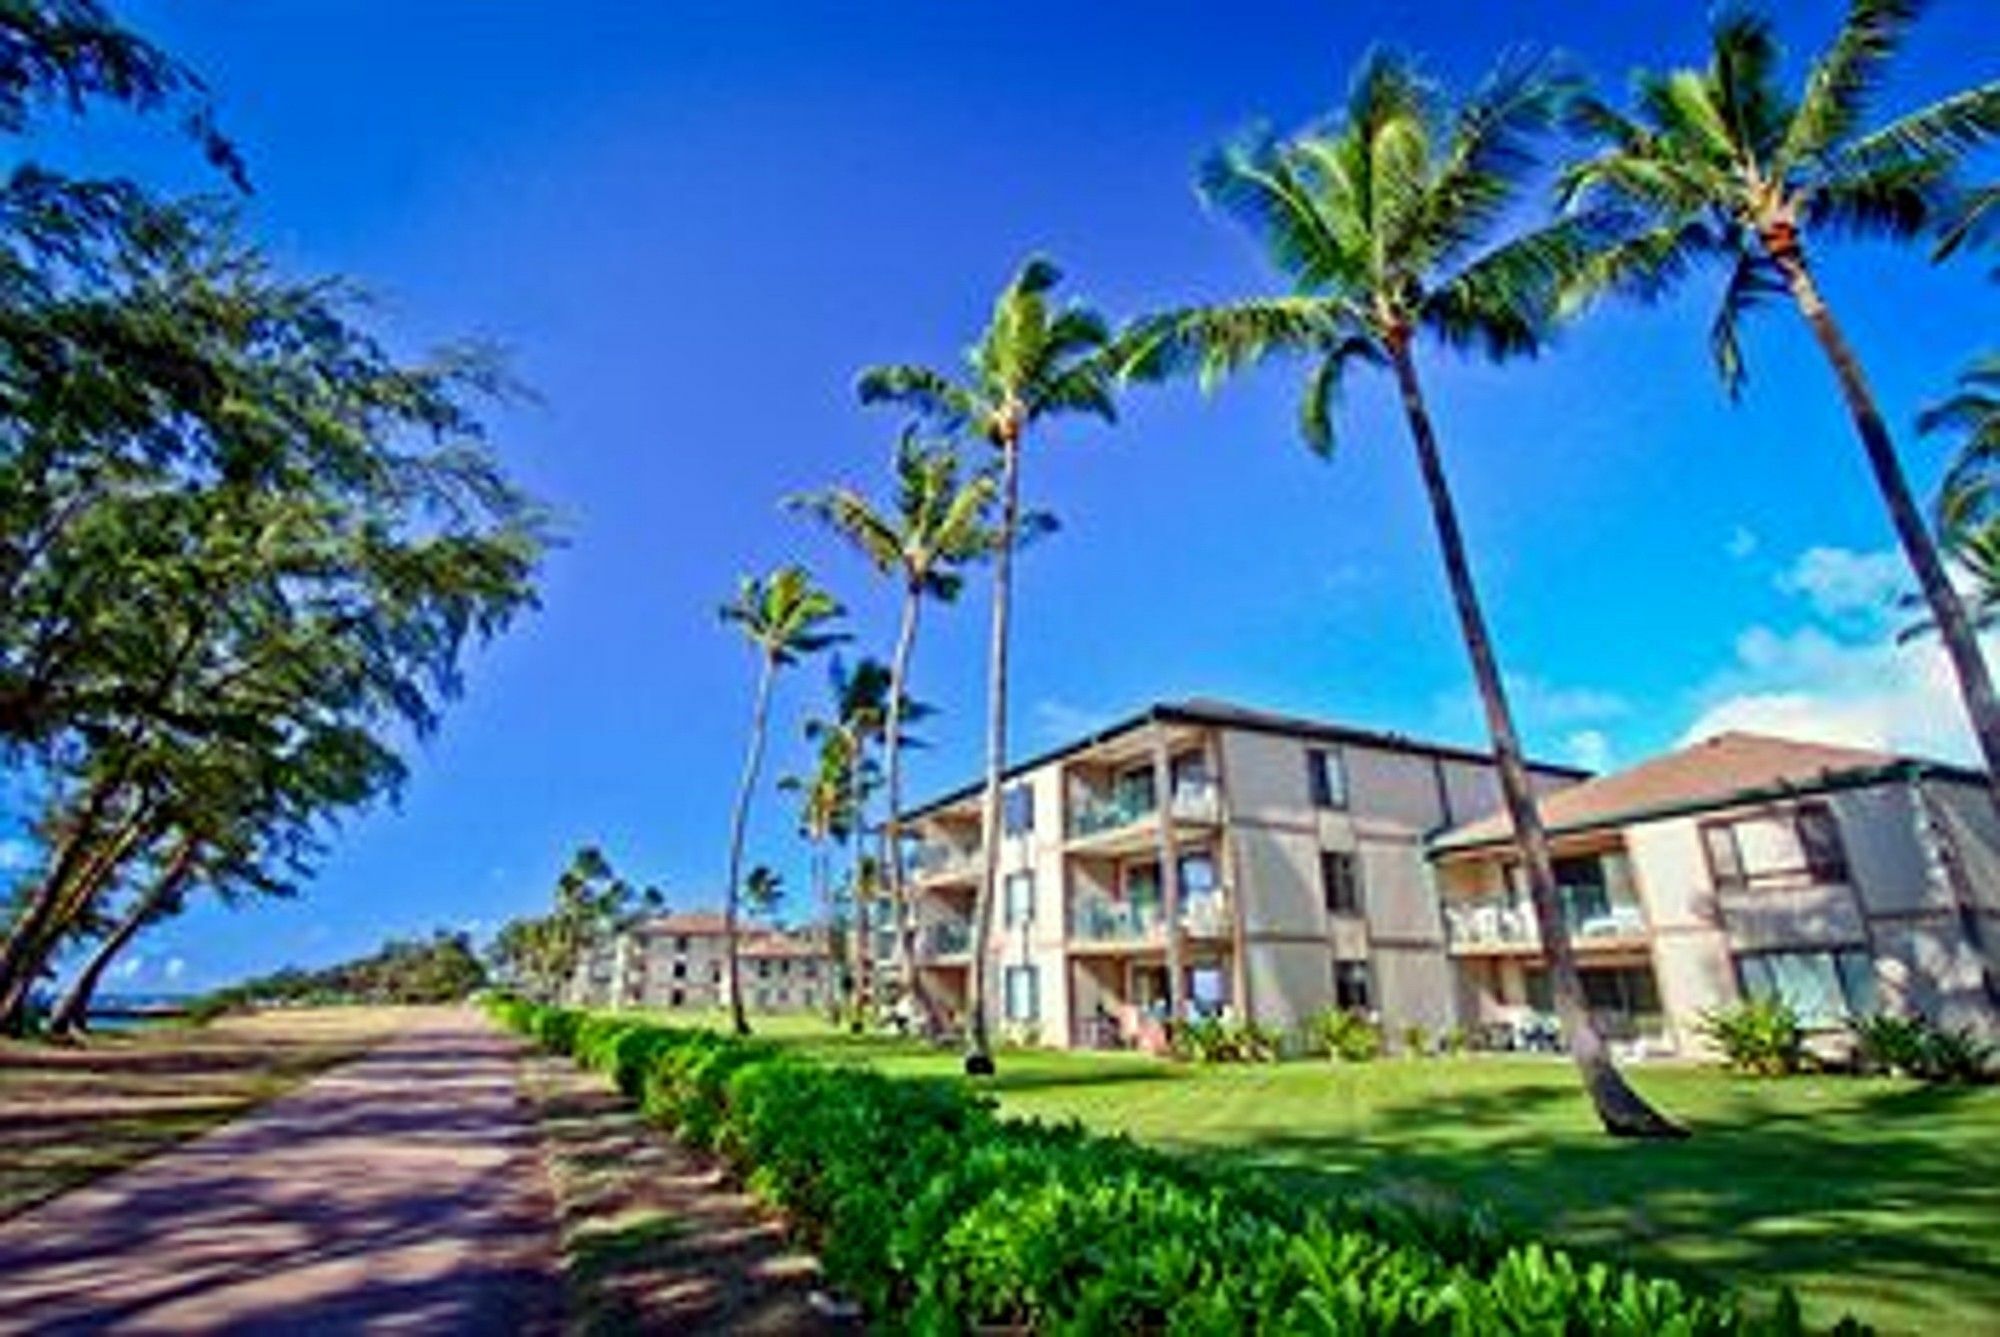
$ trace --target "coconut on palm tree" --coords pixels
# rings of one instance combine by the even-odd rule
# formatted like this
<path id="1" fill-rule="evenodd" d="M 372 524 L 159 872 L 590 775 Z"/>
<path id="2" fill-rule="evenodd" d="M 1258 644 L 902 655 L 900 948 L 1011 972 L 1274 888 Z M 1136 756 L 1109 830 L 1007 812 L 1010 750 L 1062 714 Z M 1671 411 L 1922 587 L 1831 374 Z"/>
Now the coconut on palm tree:
<path id="1" fill-rule="evenodd" d="M 997 485 L 987 473 L 966 474 L 956 453 L 947 442 L 925 440 L 912 428 L 900 437 L 893 463 L 896 488 L 887 506 L 879 507 L 862 491 L 841 485 L 793 500 L 794 504 L 820 519 L 860 552 L 881 575 L 896 582 L 902 595 L 898 631 L 890 663 L 887 716 L 883 743 L 887 809 L 883 836 L 886 895 L 896 919 L 897 958 L 902 993 L 927 1028 L 936 1020 L 922 989 L 916 962 L 914 915 L 905 889 L 902 855 L 902 735 L 904 705 L 923 606 L 926 601 L 954 603 L 963 585 L 964 567 L 993 554 L 998 537 L 990 518 Z"/>
<path id="2" fill-rule="evenodd" d="M 1915 0 L 1852 0 L 1840 32 L 1811 65 L 1796 93 L 1781 81 L 1780 51 L 1768 19 L 1750 10 L 1726 9 L 1712 23 L 1707 66 L 1636 75 L 1629 114 L 1592 96 L 1576 99 L 1571 120 L 1596 143 L 1594 152 L 1565 169 L 1561 188 L 1571 206 L 1617 225 L 1570 290 L 1575 300 L 1610 289 L 1653 301 L 1699 263 L 1726 275 L 1709 342 L 1731 397 L 1741 392 L 1745 371 L 1736 329 L 1742 314 L 1759 301 L 1788 296 L 1815 338 L 1831 369 L 1902 548 L 1952 666 L 1992 783 L 2000 787 L 2000 702 L 1968 617 L 1900 462 L 1889 429 L 1858 356 L 1819 286 L 1809 246 L 1821 238 L 1913 239 L 1955 216 L 1954 172 L 1969 151 L 2000 136 L 2000 80 L 1962 91 L 1880 124 L 1870 114 L 1885 73 L 1922 6 Z"/>
<path id="3" fill-rule="evenodd" d="M 988 1017 L 990 924 L 999 875 L 1002 783 L 1006 767 L 1007 676 L 1013 551 L 1021 532 L 1020 484 L 1021 452 L 1030 430 L 1045 420 L 1076 412 L 1115 421 L 1110 331 L 1103 317 L 1083 305 L 1051 303 L 1061 273 L 1045 259 L 1027 261 L 998 296 L 990 321 L 955 374 L 916 365 L 877 366 L 862 373 L 857 386 L 863 403 L 892 403 L 910 408 L 947 431 L 967 430 L 986 442 L 998 456 L 1000 506 L 989 651 L 987 742 L 983 802 L 982 874 L 975 899 L 966 1010 L 966 1072 L 985 1075 L 993 1072 Z"/>
<path id="4" fill-rule="evenodd" d="M 1363 60 L 1343 111 L 1285 140 L 1262 134 L 1218 150 L 1199 169 L 1204 199 L 1254 231 L 1286 286 L 1280 294 L 1164 314 L 1141 321 L 1124 339 L 1127 374 L 1144 380 L 1191 371 L 1208 386 L 1241 367 L 1278 355 L 1304 358 L 1310 366 L 1300 416 L 1305 441 L 1321 454 L 1332 451 L 1336 403 L 1344 375 L 1357 362 L 1388 369 L 1398 387 L 1460 628 L 1481 697 L 1505 804 L 1520 850 L 1556 1004 L 1572 1054 L 1605 1128 L 1620 1135 L 1672 1136 L 1682 1131 L 1654 1111 L 1619 1075 L 1582 995 L 1549 849 L 1418 372 L 1417 349 L 1426 343 L 1501 358 L 1535 353 L 1545 342 L 1559 279 L 1580 252 L 1579 225 L 1568 224 L 1506 237 L 1503 223 L 1520 202 L 1537 137 L 1549 127 L 1567 85 L 1540 62 L 1512 62 L 1454 109 L 1440 90 L 1399 54 L 1378 51 Z"/>
<path id="5" fill-rule="evenodd" d="M 778 671 L 846 639 L 831 627 L 845 613 L 838 601 L 819 587 L 804 567 L 786 564 L 764 577 L 742 577 L 735 598 L 718 610 L 722 621 L 738 626 L 757 654 L 758 672 L 746 760 L 732 815 L 725 903 L 725 921 L 729 1005 L 736 1034 L 749 1033 L 741 992 L 738 926 L 743 850 L 751 804 L 761 768 L 767 733 L 769 700 Z"/>

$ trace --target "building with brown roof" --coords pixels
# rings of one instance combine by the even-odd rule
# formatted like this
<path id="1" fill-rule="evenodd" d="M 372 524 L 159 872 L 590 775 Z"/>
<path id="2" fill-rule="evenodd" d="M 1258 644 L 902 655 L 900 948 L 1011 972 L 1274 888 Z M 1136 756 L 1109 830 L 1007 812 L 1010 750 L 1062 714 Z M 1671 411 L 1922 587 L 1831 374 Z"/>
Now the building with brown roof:
<path id="1" fill-rule="evenodd" d="M 572 1002 L 582 1006 L 704 1010 L 727 1006 L 727 949 L 726 918 L 717 911 L 675 912 L 641 921 L 598 946 L 580 966 L 571 988 Z M 747 921 L 741 924 L 738 950 L 745 1006 L 755 1011 L 811 1011 L 829 1006 L 836 979 L 834 961 L 825 933 L 811 929 L 791 931 Z"/>
<path id="2" fill-rule="evenodd" d="M 1553 839 L 1565 918 L 1593 1009 L 1607 1033 L 1637 1046 L 1675 1052 L 1698 1051 L 1701 1013 L 1744 997 L 1781 996 L 1814 1028 L 1835 1032 L 1843 1018 L 1878 1011 L 1919 1012 L 1944 1024 L 1997 1033 L 1994 944 L 2000 944 L 2000 828 L 1982 774 L 1918 758 L 1731 732 L 1546 796 L 1539 807 Z M 1506 1035 L 1548 1030 L 1550 1009 L 1542 953 L 1505 816 L 1495 814 L 1445 832 L 1428 842 L 1461 1014 L 1466 1023 Z"/>

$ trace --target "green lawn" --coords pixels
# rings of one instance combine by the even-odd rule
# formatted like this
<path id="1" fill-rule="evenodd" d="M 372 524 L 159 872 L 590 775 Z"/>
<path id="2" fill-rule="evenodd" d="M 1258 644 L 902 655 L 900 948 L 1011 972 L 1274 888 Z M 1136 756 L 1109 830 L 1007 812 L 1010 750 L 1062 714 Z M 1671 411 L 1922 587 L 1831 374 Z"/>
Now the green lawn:
<path id="1" fill-rule="evenodd" d="M 1746 1079 L 1694 1066 L 1649 1065 L 1632 1070 L 1636 1085 L 1696 1131 L 1686 1144 L 1619 1143 L 1599 1135 L 1565 1062 L 1492 1056 L 1344 1065 L 1306 1060 L 1265 1067 L 1185 1067 L 1132 1056 L 1023 1052 L 1003 1054 L 991 1087 L 1010 1113 L 1079 1120 L 1184 1152 L 1251 1163 L 1312 1194 L 1363 1185 L 1422 1198 L 1486 1200 L 1521 1225 L 1592 1252 L 1760 1293 L 1781 1282 L 1798 1289 L 1810 1320 L 1826 1324 L 1847 1310 L 1889 1332 L 2000 1331 L 2000 1089 L 1927 1088 L 1899 1080 L 1842 1078 Z M 826 1058 L 866 1061 L 896 1073 L 955 1073 L 957 1058 L 897 1041 L 836 1036 L 819 1019 L 766 1018 L 759 1030 Z"/>

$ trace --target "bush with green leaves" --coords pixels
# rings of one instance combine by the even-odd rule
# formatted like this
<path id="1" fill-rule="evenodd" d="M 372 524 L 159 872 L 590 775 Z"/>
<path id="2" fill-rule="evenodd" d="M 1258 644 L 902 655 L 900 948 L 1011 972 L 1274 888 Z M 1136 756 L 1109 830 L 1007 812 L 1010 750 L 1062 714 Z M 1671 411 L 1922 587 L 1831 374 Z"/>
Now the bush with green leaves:
<path id="1" fill-rule="evenodd" d="M 1380 1027 L 1364 1013 L 1350 1009 L 1330 1008 L 1314 1016 L 1306 1025 L 1308 1042 L 1315 1052 L 1348 1062 L 1366 1062 L 1380 1057 L 1384 1046 Z"/>
<path id="2" fill-rule="evenodd" d="M 1280 1032 L 1253 1022 L 1205 1018 L 1186 1023 L 1175 1035 L 1175 1052 L 1182 1057 L 1205 1063 L 1276 1061 L 1280 1055 L 1282 1036 Z"/>
<path id="3" fill-rule="evenodd" d="M 1849 1025 L 1855 1040 L 1857 1061 L 1864 1070 L 1891 1073 L 1939 1083 L 1980 1083 L 1994 1080 L 1995 1047 L 1968 1028 L 1946 1029 L 1923 1015 L 1899 1016 L 1885 1013 L 1852 1020 Z"/>
<path id="4" fill-rule="evenodd" d="M 1727 1067 L 1767 1077 L 1795 1073 L 1805 1066 L 1807 1056 L 1804 1032 L 1796 1011 L 1781 998 L 1755 998 L 1702 1012 L 1698 1030 L 1717 1047 Z"/>
<path id="5" fill-rule="evenodd" d="M 895 1078 L 874 1070 L 821 1064 L 760 1041 L 494 999 L 495 1018 L 641 1090 L 645 1112 L 693 1144 L 718 1150 L 820 1255 L 828 1277 L 858 1298 L 881 1330 L 947 1334 L 1000 1326 L 1050 1332 L 1567 1333 L 1798 1334 L 1797 1308 L 1782 1298 L 1774 1312 L 1751 1314 L 1731 1300 L 1601 1263 L 1588 1263 L 1499 1229 L 1485 1212 L 1410 1208 L 1362 1193 L 1306 1203 L 1244 1170 L 1214 1167 L 1081 1128 L 1001 1118 L 990 1099 L 954 1079 Z"/>

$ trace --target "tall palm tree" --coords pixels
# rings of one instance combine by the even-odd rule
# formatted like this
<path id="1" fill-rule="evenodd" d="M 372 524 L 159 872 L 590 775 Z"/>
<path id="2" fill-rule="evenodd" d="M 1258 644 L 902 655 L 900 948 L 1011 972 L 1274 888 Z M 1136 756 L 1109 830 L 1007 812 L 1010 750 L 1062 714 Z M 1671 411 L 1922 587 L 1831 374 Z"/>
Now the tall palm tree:
<path id="1" fill-rule="evenodd" d="M 1002 784 L 1006 766 L 1007 674 L 1013 550 L 1020 534 L 1020 455 L 1029 430 L 1045 419 L 1078 412 L 1115 422 L 1110 331 L 1102 316 L 1081 304 L 1051 305 L 1050 294 L 1060 280 L 1060 270 L 1042 258 L 1026 261 L 998 297 L 989 322 L 956 375 L 917 365 L 877 366 L 862 373 L 857 386 L 862 402 L 908 406 L 947 431 L 968 430 L 984 440 L 998 455 L 1001 514 L 995 561 L 988 682 L 989 689 L 983 819 L 982 874 L 975 901 L 967 998 L 966 1072 L 977 1075 L 993 1072 L 988 1017 L 990 924 L 999 875 Z"/>
<path id="2" fill-rule="evenodd" d="M 736 1034 L 749 1034 L 740 985 L 738 923 L 743 849 L 750 807 L 760 771 L 766 740 L 769 700 L 778 670 L 846 639 L 831 627 L 845 612 L 837 600 L 817 586 L 809 572 L 796 564 L 779 567 L 765 577 L 741 577 L 736 597 L 718 611 L 723 622 L 738 626 L 757 653 L 759 666 L 747 756 L 732 815 L 725 909 L 729 1003 Z"/>
<path id="3" fill-rule="evenodd" d="M 816 898 L 825 927 L 829 949 L 839 958 L 838 929 L 827 846 L 847 840 L 852 818 L 848 808 L 852 787 L 846 773 L 850 762 L 844 739 L 837 735 L 822 736 L 811 774 L 785 777 L 779 787 L 799 795 L 799 830 L 808 842 Z M 829 991 L 830 1016 L 837 1020 L 839 1009 L 838 988 Z"/>
<path id="4" fill-rule="evenodd" d="M 1958 391 L 1922 412 L 1917 423 L 1922 433 L 1954 433 L 1962 439 L 1941 483 L 1935 509 L 1935 524 L 1941 545 L 1971 583 L 1962 596 L 1969 604 L 1968 617 L 1977 632 L 2000 625 L 2000 354 L 1987 354 L 1977 359 L 1960 375 Z M 1927 617 L 1903 634 L 1907 637 L 1936 632 L 1936 620 Z"/>
<path id="5" fill-rule="evenodd" d="M 873 884 L 863 876 L 867 845 L 869 803 L 881 777 L 871 751 L 882 738 L 892 706 L 888 690 L 890 670 L 878 660 L 866 656 L 850 670 L 837 656 L 830 665 L 829 680 L 833 702 L 832 718 L 807 721 L 807 738 L 823 745 L 836 741 L 845 755 L 850 854 L 849 886 L 854 910 L 853 961 L 860 1016 L 865 1016 L 872 1003 L 870 902 Z"/>
<path id="6" fill-rule="evenodd" d="M 1199 170 L 1204 199 L 1256 233 L 1288 287 L 1282 294 L 1143 319 L 1126 337 L 1127 374 L 1142 379 L 1193 371 L 1207 386 L 1245 365 L 1282 353 L 1311 362 L 1300 417 L 1306 442 L 1322 455 L 1332 451 L 1336 401 L 1345 371 L 1357 361 L 1389 369 L 1395 378 L 1431 511 L 1454 606 L 1482 702 L 1503 794 L 1525 868 L 1559 1014 L 1582 1080 L 1607 1130 L 1620 1135 L 1669 1136 L 1681 1131 L 1650 1108 L 1618 1074 L 1581 991 L 1549 849 L 1418 374 L 1415 351 L 1420 338 L 1497 359 L 1535 353 L 1546 337 L 1557 281 L 1580 251 L 1576 225 L 1565 224 L 1494 243 L 1534 164 L 1534 139 L 1548 128 L 1567 85 L 1540 62 L 1506 64 L 1457 109 L 1401 55 L 1378 50 L 1358 67 L 1344 112 L 1285 141 L 1261 135 L 1214 152 Z"/>
<path id="7" fill-rule="evenodd" d="M 913 656 L 924 602 L 954 603 L 962 587 L 964 567 L 993 554 L 999 537 L 990 520 L 997 485 L 988 473 L 964 474 L 960 459 L 947 442 L 925 442 L 912 427 L 900 437 L 894 459 L 895 490 L 887 506 L 878 508 L 861 490 L 840 486 L 795 499 L 793 503 L 821 520 L 856 548 L 881 575 L 899 584 L 902 600 L 898 631 L 890 665 L 884 747 L 887 813 L 884 822 L 886 893 L 896 918 L 899 975 L 903 994 L 928 1029 L 934 1019 L 916 965 L 914 914 L 904 887 L 901 838 L 903 714 Z"/>
<path id="8" fill-rule="evenodd" d="M 1859 359 L 1819 287 L 1807 254 L 1809 236 L 1912 238 L 1936 225 L 1953 197 L 1951 177 L 1966 153 L 2000 135 L 2000 80 L 1962 91 L 1871 129 L 1871 102 L 1921 5 L 1917 0 L 1851 0 L 1841 32 L 1811 66 L 1797 95 L 1780 84 L 1780 52 L 1769 21 L 1752 11 L 1726 9 L 1712 23 L 1707 67 L 1636 75 L 1631 114 L 1590 96 L 1575 101 L 1575 127 L 1595 140 L 1595 152 L 1565 169 L 1561 188 L 1570 206 L 1621 222 L 1573 288 L 1576 299 L 1607 288 L 1654 300 L 1697 264 L 1716 265 L 1727 274 L 1710 338 L 1712 354 L 1732 398 L 1743 388 L 1744 368 L 1736 331 L 1740 315 L 1762 299 L 1787 295 L 1812 332 L 1832 371 L 1896 533 L 1953 668 L 1992 783 L 2000 787 L 2000 699 Z"/>

